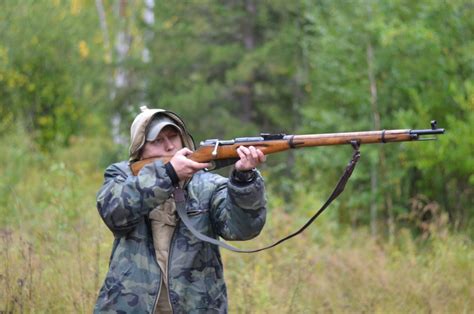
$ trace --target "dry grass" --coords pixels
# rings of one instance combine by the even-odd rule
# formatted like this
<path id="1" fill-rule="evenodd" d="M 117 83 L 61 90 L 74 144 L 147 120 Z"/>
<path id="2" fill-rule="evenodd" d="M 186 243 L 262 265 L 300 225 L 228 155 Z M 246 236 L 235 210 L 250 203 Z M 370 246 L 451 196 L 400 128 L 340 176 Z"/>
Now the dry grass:
<path id="1" fill-rule="evenodd" d="M 395 242 L 391 244 L 371 238 L 364 230 L 332 230 L 329 221 L 331 216 L 326 215 L 302 235 L 273 250 L 247 256 L 223 251 L 231 312 L 242 313 L 472 313 L 474 309 L 474 249 L 471 241 L 462 236 L 445 234 L 419 243 L 406 231 L 400 231 Z M 102 171 L 90 156 L 98 156 L 101 142 L 81 139 L 69 149 L 60 152 L 51 159 L 27 154 L 30 143 L 19 144 L 21 140 L 12 138 L 16 146 L 0 157 L 2 181 L 0 194 L 0 313 L 44 312 L 51 313 L 91 313 L 97 292 L 106 273 L 112 237 L 95 211 L 95 194 L 102 181 Z M 281 209 L 278 198 L 273 198 L 268 225 L 260 237 L 248 243 L 237 243 L 241 246 L 256 247 L 271 242 L 271 239 L 289 233 L 295 226 L 288 222 L 295 219 L 297 213 L 287 214 Z M 11 147 L 11 143 L 4 139 L 2 147 Z M 23 156 L 21 160 L 11 161 L 16 156 Z"/>
<path id="2" fill-rule="evenodd" d="M 226 275 L 229 288 L 231 309 L 240 313 L 471 313 L 474 309 L 474 253 L 472 242 L 460 236 L 446 236 L 442 238 L 433 238 L 422 243 L 416 243 L 408 232 L 401 231 L 394 245 L 376 241 L 361 229 L 336 235 L 327 234 L 323 243 L 312 240 L 307 236 L 296 238 L 275 250 L 248 256 L 225 252 Z M 271 241 L 264 234 L 262 242 L 267 243 Z"/>

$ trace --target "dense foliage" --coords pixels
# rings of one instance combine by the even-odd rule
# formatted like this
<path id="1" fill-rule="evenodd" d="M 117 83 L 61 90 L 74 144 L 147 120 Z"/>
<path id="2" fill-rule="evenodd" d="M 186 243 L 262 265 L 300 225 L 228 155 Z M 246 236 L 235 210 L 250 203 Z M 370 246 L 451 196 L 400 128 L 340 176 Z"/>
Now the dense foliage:
<path id="1" fill-rule="evenodd" d="M 312 133 L 395 128 L 428 128 L 432 118 L 449 131 L 436 142 L 363 147 L 363 160 L 342 206 L 345 212 L 338 215 L 340 222 L 359 225 L 396 224 L 399 218 L 415 214 L 414 203 L 440 207 L 439 213 L 447 213 L 453 226 L 463 228 L 469 225 L 474 182 L 472 157 L 474 140 L 470 126 L 474 124 L 473 41 L 474 23 L 471 18 L 473 9 L 469 1 L 317 1 L 249 1 L 129 2 L 81 1 L 58 1 L 8 1 L 2 5 L 0 59 L 1 127 L 3 131 L 20 122 L 39 147 L 54 152 L 55 145 L 68 145 L 74 137 L 100 135 L 126 146 L 127 128 L 139 105 L 168 108 L 183 115 L 194 132 L 196 140 L 256 135 L 260 132 Z M 348 150 L 338 147 L 271 156 L 266 169 L 269 185 L 281 192 L 290 203 L 299 189 L 318 197 L 328 192 L 349 154 Z M 125 158 L 124 150 L 110 150 L 110 159 Z"/>

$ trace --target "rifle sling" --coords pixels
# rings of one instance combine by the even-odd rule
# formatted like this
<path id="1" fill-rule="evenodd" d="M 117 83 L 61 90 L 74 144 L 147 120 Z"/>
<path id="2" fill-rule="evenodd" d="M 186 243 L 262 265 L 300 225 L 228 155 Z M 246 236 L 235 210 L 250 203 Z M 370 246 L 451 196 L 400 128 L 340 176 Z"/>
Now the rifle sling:
<path id="1" fill-rule="evenodd" d="M 222 241 L 212 238 L 201 233 L 195 228 L 187 216 L 186 207 L 186 199 L 185 192 L 180 188 L 175 188 L 174 195 L 177 211 L 180 218 L 185 225 L 191 232 L 193 235 L 202 241 L 210 243 L 227 249 L 234 252 L 243 253 L 253 253 L 265 250 L 276 246 L 297 235 L 305 230 L 331 203 L 335 199 L 342 193 L 348 180 L 350 177 L 360 157 L 359 143 L 355 141 L 351 141 L 354 151 L 352 158 L 348 165 L 346 167 L 336 186 L 328 199 L 320 209 L 298 230 L 270 245 L 261 248 L 248 250 L 240 249 L 230 245 Z"/>

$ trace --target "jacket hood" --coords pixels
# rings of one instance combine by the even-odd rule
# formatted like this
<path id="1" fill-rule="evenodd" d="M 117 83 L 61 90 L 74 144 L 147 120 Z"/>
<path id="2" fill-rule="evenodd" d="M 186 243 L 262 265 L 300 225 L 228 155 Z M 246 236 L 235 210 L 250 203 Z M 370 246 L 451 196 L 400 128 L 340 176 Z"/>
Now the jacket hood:
<path id="1" fill-rule="evenodd" d="M 132 124 L 130 129 L 131 141 L 129 152 L 129 161 L 135 161 L 139 159 L 140 152 L 146 140 L 146 133 L 151 122 L 157 116 L 164 116 L 170 119 L 179 127 L 183 144 L 186 147 L 194 151 L 195 147 L 194 141 L 191 135 L 188 131 L 184 122 L 178 115 L 170 111 L 162 109 L 150 109 L 145 106 L 140 107 L 141 113 L 137 115 Z"/>

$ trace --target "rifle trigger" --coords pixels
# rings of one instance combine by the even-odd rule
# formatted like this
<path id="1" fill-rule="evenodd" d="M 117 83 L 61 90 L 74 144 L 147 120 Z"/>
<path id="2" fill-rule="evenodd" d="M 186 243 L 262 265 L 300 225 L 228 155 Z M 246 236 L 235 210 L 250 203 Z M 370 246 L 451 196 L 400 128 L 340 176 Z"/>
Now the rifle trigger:
<path id="1" fill-rule="evenodd" d="M 216 165 L 215 161 L 210 161 L 211 166 L 207 168 L 204 169 L 205 172 L 208 172 L 213 170 L 216 169 Z"/>
<path id="2" fill-rule="evenodd" d="M 215 159 L 217 156 L 217 149 L 219 145 L 219 140 L 217 139 L 215 143 L 215 145 L 214 149 L 211 154 Z"/>

